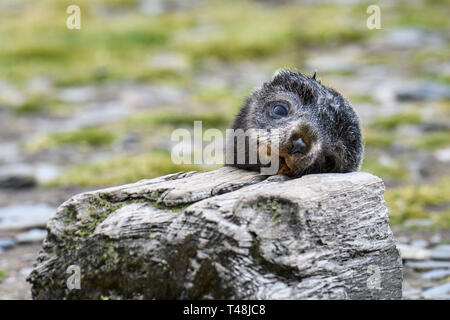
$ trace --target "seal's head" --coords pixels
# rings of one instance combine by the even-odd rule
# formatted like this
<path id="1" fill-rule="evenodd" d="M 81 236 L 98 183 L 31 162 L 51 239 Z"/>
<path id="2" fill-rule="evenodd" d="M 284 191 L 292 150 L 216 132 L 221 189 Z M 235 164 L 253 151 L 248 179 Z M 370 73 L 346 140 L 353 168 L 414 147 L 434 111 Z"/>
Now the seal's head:
<path id="1" fill-rule="evenodd" d="M 279 139 L 276 146 L 266 137 L 260 136 L 258 140 L 250 139 L 250 144 L 255 143 L 260 147 L 264 146 L 268 151 L 268 155 L 275 154 L 279 156 L 279 168 L 278 173 L 295 177 L 310 173 L 349 172 L 359 170 L 363 149 L 359 119 L 347 100 L 334 90 L 326 87 L 316 80 L 314 76 L 308 77 L 300 73 L 283 69 L 276 72 L 270 81 L 265 83 L 259 88 L 255 89 L 247 99 L 234 121 L 232 128 L 245 130 L 254 129 L 264 129 L 257 131 L 277 132 Z M 244 150 L 234 149 L 235 160 L 240 152 L 245 152 L 245 163 L 235 163 L 231 165 L 245 169 L 257 170 L 262 166 L 260 160 L 256 163 L 249 163 L 249 147 Z"/>

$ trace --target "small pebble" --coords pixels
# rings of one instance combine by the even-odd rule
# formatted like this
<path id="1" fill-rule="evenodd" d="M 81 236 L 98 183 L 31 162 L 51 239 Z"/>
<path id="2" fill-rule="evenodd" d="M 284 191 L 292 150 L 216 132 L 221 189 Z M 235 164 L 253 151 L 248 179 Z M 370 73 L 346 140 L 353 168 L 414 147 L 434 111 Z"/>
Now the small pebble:
<path id="1" fill-rule="evenodd" d="M 405 263 L 405 267 L 414 268 L 412 269 L 421 270 L 442 269 L 450 269 L 450 261 L 437 261 L 429 260 L 427 261 L 408 261 Z"/>
<path id="2" fill-rule="evenodd" d="M 403 260 L 425 260 L 429 259 L 431 254 L 430 250 L 425 249 L 409 245 L 397 244 L 397 247 L 400 251 Z"/>
<path id="3" fill-rule="evenodd" d="M 407 219 L 403 224 L 403 226 L 407 228 L 414 227 L 427 227 L 432 225 L 433 223 L 431 219 Z"/>
<path id="4" fill-rule="evenodd" d="M 431 253 L 431 259 L 438 260 L 450 260 L 450 245 L 439 245 L 433 249 Z"/>
<path id="5" fill-rule="evenodd" d="M 410 243 L 411 246 L 419 248 L 427 248 L 429 244 L 428 243 L 426 240 L 418 239 L 420 240 L 415 240 Z"/>
<path id="6" fill-rule="evenodd" d="M 450 282 L 425 290 L 422 294 L 422 296 L 426 299 L 449 299 L 450 297 Z"/>
<path id="7" fill-rule="evenodd" d="M 28 275 L 32 272 L 33 268 L 31 267 L 27 267 L 20 270 L 20 275 L 24 277 L 28 277 Z"/>
<path id="8" fill-rule="evenodd" d="M 442 236 L 439 234 L 433 234 L 435 235 L 431 236 L 430 241 L 432 244 L 440 244 L 442 241 Z"/>
<path id="9" fill-rule="evenodd" d="M 14 239 L 10 238 L 0 238 L 0 250 L 2 250 L 3 251 L 12 247 L 16 244 L 15 243 Z"/>
<path id="10" fill-rule="evenodd" d="M 410 241 L 407 237 L 397 237 L 396 240 L 397 243 L 402 244 L 409 244 L 409 240 Z"/>
<path id="11" fill-rule="evenodd" d="M 40 242 L 44 240 L 47 234 L 47 231 L 42 229 L 33 229 L 26 232 L 20 233 L 15 236 L 16 241 L 19 243 L 23 243 Z"/>
<path id="12" fill-rule="evenodd" d="M 450 270 L 440 269 L 435 269 L 437 270 L 432 270 L 422 274 L 422 278 L 428 280 L 439 280 L 444 278 L 448 276 L 450 276 Z"/>

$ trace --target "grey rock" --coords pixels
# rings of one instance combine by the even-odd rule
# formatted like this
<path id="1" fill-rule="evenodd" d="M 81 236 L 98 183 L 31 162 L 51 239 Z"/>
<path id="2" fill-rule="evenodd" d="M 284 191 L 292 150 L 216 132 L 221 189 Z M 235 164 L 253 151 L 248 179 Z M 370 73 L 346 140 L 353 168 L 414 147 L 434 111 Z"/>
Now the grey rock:
<path id="1" fill-rule="evenodd" d="M 403 222 L 403 226 L 407 228 L 414 227 L 427 227 L 432 225 L 433 223 L 434 222 L 430 219 L 408 219 Z"/>
<path id="2" fill-rule="evenodd" d="M 15 189 L 30 188 L 36 186 L 36 180 L 30 168 L 24 167 L 16 164 L 14 165 L 8 165 L 0 168 L 0 188 Z"/>
<path id="3" fill-rule="evenodd" d="M 396 241 L 398 244 L 402 244 L 406 245 L 410 243 L 410 239 L 406 237 L 396 237 Z"/>
<path id="4" fill-rule="evenodd" d="M 429 244 L 426 240 L 418 239 L 420 240 L 415 240 L 410 243 L 411 246 L 419 248 L 423 248 L 423 249 L 428 247 L 429 245 Z"/>
<path id="5" fill-rule="evenodd" d="M 77 128 L 88 126 L 95 126 L 108 123 L 122 119 L 129 114 L 129 111 L 124 104 L 119 101 L 110 101 L 99 103 L 95 102 L 87 104 L 85 109 L 81 112 L 80 112 L 72 119 L 67 120 L 67 125 Z"/>
<path id="6" fill-rule="evenodd" d="M 354 55 L 346 53 L 347 54 L 338 55 L 318 56 L 308 59 L 305 63 L 307 69 L 313 71 L 311 72 L 317 71 L 318 73 L 329 72 L 352 72 L 359 66 L 355 63 L 355 59 Z"/>
<path id="7" fill-rule="evenodd" d="M 152 15 L 161 13 L 165 11 L 164 1 L 160 0 L 150 0 L 152 1 L 146 0 L 140 0 L 139 3 L 138 7 L 139 11 L 145 14 Z"/>
<path id="8" fill-rule="evenodd" d="M 16 244 L 15 243 L 14 239 L 10 238 L 0 238 L 0 250 L 3 251 L 12 247 Z"/>
<path id="9" fill-rule="evenodd" d="M 430 242 L 433 244 L 440 245 L 438 244 L 442 243 L 443 239 L 442 235 L 438 233 L 434 234 L 433 234 L 430 239 Z"/>
<path id="10" fill-rule="evenodd" d="M 428 31 L 417 28 L 403 28 L 399 29 L 395 29 L 389 32 L 384 36 L 380 39 L 378 39 L 378 43 L 391 48 L 402 49 L 410 49 L 417 48 L 425 46 L 430 47 L 440 48 L 445 42 L 438 33 Z"/>
<path id="11" fill-rule="evenodd" d="M 422 294 L 422 296 L 426 299 L 450 299 L 450 282 L 444 284 L 425 290 Z"/>
<path id="12" fill-rule="evenodd" d="M 76 130 L 84 127 L 102 125 L 122 119 L 129 114 L 129 111 L 121 101 L 115 100 L 103 102 L 90 102 L 85 104 L 82 108 L 78 108 L 77 112 L 68 117 L 62 119 L 42 118 L 33 120 L 33 129 L 38 132 L 58 132 Z"/>
<path id="13" fill-rule="evenodd" d="M 138 10 L 143 13 L 149 15 L 153 15 L 158 14 L 169 11 L 186 10 L 190 10 L 193 8 L 197 7 L 204 2 L 200 0 L 193 0 L 188 2 L 179 0 L 140 0 L 138 3 Z"/>
<path id="14" fill-rule="evenodd" d="M 401 256 L 403 260 L 426 260 L 430 258 L 431 252 L 430 250 L 425 249 L 416 247 L 411 245 L 407 245 L 397 244 L 397 248 L 400 250 Z"/>
<path id="15" fill-rule="evenodd" d="M 309 175 L 296 179 L 279 176 L 266 177 L 254 172 L 225 167 L 215 171 L 179 173 L 127 185 L 79 194 L 63 203 L 46 225 L 49 233 L 28 280 L 32 285 L 33 299 L 95 299 L 105 296 L 114 299 L 398 299 L 402 294 L 402 263 L 389 224 L 388 213 L 383 199 L 384 185 L 382 180 L 368 173 L 328 174 Z M 81 274 L 81 290 L 67 290 L 67 268 L 72 265 L 80 266 Z"/>
<path id="16" fill-rule="evenodd" d="M 62 89 L 60 91 L 58 96 L 62 101 L 72 103 L 81 103 L 89 101 L 95 98 L 95 87 L 85 86 L 82 87 L 73 87 Z"/>
<path id="17" fill-rule="evenodd" d="M 450 260 L 450 245 L 439 245 L 432 250 L 431 255 L 431 259 L 440 260 Z"/>
<path id="18" fill-rule="evenodd" d="M 440 62 L 434 61 L 430 61 L 427 63 L 425 63 L 425 70 L 431 73 L 436 73 L 444 76 L 449 75 L 450 75 L 450 61 L 444 61 Z"/>
<path id="19" fill-rule="evenodd" d="M 186 56 L 180 53 L 174 52 L 160 52 L 152 55 L 148 60 L 148 64 L 150 68 L 157 69 L 169 69 L 177 71 L 181 71 L 183 72 L 188 69 L 190 65 L 188 60 Z"/>
<path id="20" fill-rule="evenodd" d="M 9 0 L 5 0 L 0 2 L 0 10 L 5 13 L 7 14 L 23 12 L 23 10 L 25 10 L 26 3 L 23 1 Z"/>
<path id="21" fill-rule="evenodd" d="M 53 84 L 50 78 L 49 78 L 42 76 L 36 76 L 32 78 L 28 81 L 28 83 L 27 88 L 28 92 L 35 94 L 36 93 L 46 93 L 50 92 L 53 88 Z"/>
<path id="22" fill-rule="evenodd" d="M 153 85 L 136 85 L 125 87 L 120 94 L 120 101 L 128 108 L 135 109 L 149 109 L 158 107 L 183 103 L 186 103 L 186 93 L 182 90 L 173 86 Z"/>
<path id="23" fill-rule="evenodd" d="M 407 86 L 400 89 L 396 92 L 396 99 L 400 101 L 416 101 L 438 99 L 443 99 L 450 98 L 450 87 L 447 85 L 438 83 L 430 82 L 422 82 L 420 83 L 412 84 Z"/>
<path id="24" fill-rule="evenodd" d="M 403 287 L 403 292 L 402 299 L 408 300 L 412 300 L 419 299 L 421 296 L 422 291 L 420 289 L 412 287 L 406 284 L 404 284 Z"/>
<path id="25" fill-rule="evenodd" d="M 450 270 L 442 269 L 438 269 L 436 270 L 432 270 L 422 274 L 422 278 L 428 280 L 439 280 L 444 278 L 450 276 Z"/>
<path id="26" fill-rule="evenodd" d="M 436 150 L 434 153 L 435 158 L 439 161 L 441 162 L 448 163 L 450 162 L 450 148 L 444 148 L 442 149 Z"/>
<path id="27" fill-rule="evenodd" d="M 18 161 L 20 157 L 20 152 L 19 143 L 15 142 L 8 142 L 0 143 L 0 162 L 5 163 L 13 163 Z"/>
<path id="28" fill-rule="evenodd" d="M 31 267 L 28 267 L 21 269 L 19 273 L 20 275 L 21 276 L 25 278 L 26 277 L 32 272 L 32 268 Z"/>
<path id="29" fill-rule="evenodd" d="M 62 172 L 62 168 L 58 166 L 52 165 L 53 164 L 42 162 L 44 163 L 38 163 L 33 165 L 34 174 L 37 182 L 39 183 L 37 184 L 42 184 L 52 180 L 58 177 Z"/>
<path id="30" fill-rule="evenodd" d="M 423 270 L 440 269 L 450 269 L 450 261 L 436 261 L 430 260 L 428 261 L 408 261 L 405 263 L 405 267 L 408 267 L 416 270 L 420 270 L 425 271 Z"/>
<path id="31" fill-rule="evenodd" d="M 13 163 L 0 167 L 0 181 L 3 181 L 3 184 L 0 183 L 4 188 L 13 188 L 15 189 L 32 187 L 38 184 L 47 182 L 55 178 L 60 175 L 62 171 L 61 167 L 59 167 L 47 162 L 39 162 L 31 164 L 23 163 Z"/>
<path id="32" fill-rule="evenodd" d="M 8 82 L 0 81 L 0 105 L 7 104 L 5 105 L 16 106 L 24 102 L 26 99 L 23 93 L 18 89 Z"/>
<path id="33" fill-rule="evenodd" d="M 42 229 L 32 229 L 26 232 L 20 233 L 15 236 L 15 240 L 20 244 L 21 243 L 40 242 L 44 240 L 47 235 L 47 231 Z"/>
<path id="34" fill-rule="evenodd" d="M 32 228 L 43 227 L 46 225 L 47 221 L 54 213 L 56 209 L 53 207 L 46 204 L 25 204 L 21 205 L 14 205 L 0 208 L 0 230 L 10 230 L 8 231 L 17 230 L 23 230 Z"/>

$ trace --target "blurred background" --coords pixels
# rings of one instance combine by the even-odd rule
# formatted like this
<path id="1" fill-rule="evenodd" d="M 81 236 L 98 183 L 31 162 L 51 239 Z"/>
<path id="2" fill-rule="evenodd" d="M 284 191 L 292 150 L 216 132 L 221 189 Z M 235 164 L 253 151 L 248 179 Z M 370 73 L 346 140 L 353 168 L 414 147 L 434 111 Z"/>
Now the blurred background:
<path id="1" fill-rule="evenodd" d="M 273 71 L 281 67 L 295 68 L 307 74 L 317 71 L 317 79 L 339 91 L 349 99 L 361 119 L 365 144 L 365 156 L 362 169 L 382 177 L 387 187 L 386 198 L 391 224 L 404 258 L 404 296 L 408 299 L 450 298 L 450 8 L 447 0 L 385 1 L 331 0 L 257 0 L 251 1 L 219 0 L 0 0 L 0 299 L 30 299 L 29 285 L 25 281 L 46 234 L 45 223 L 56 207 L 71 196 L 82 191 L 132 182 L 182 170 L 203 170 L 212 168 L 173 164 L 170 159 L 170 134 L 176 127 L 192 128 L 194 120 L 203 120 L 203 128 L 227 128 L 252 88 L 269 79 Z M 81 30 L 68 30 L 66 8 L 74 3 L 81 8 Z M 381 8 L 381 30 L 368 30 L 366 9 L 373 3 Z"/>

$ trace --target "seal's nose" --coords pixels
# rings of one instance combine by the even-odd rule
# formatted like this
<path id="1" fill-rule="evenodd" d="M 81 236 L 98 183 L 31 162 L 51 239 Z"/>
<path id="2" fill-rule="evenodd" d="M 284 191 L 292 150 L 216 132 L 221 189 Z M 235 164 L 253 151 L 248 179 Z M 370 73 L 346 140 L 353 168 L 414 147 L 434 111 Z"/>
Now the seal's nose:
<path id="1" fill-rule="evenodd" d="M 297 138 L 292 141 L 292 148 L 290 153 L 305 153 L 307 148 L 307 146 L 305 142 L 304 142 L 302 138 Z"/>

